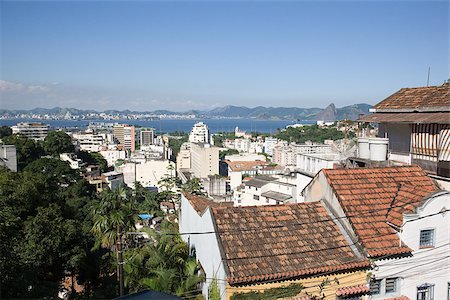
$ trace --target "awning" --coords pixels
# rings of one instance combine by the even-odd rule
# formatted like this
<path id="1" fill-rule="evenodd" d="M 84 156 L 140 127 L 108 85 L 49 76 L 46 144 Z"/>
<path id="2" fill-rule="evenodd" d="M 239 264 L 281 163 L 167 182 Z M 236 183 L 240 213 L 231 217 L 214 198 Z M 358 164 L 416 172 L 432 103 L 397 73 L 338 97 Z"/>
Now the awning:
<path id="1" fill-rule="evenodd" d="M 446 124 L 450 124 L 450 112 L 419 112 L 415 113 L 376 113 L 363 116 L 358 121 L 362 122 L 375 123 L 429 123 Z"/>

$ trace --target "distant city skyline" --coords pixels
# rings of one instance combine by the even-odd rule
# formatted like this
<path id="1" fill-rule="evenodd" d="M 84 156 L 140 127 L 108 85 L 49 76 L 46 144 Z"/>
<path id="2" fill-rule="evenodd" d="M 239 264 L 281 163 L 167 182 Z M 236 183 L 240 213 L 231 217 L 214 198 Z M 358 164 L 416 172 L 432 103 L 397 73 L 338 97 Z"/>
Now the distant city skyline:
<path id="1" fill-rule="evenodd" d="M 403 87 L 426 86 L 427 72 L 431 67 L 430 85 L 440 85 L 449 78 L 449 1 L 443 1 L 327 1 L 246 2 L 232 1 L 217 2 L 101 1 L 97 2 L 81 1 L 42 2 L 36 1 L 1 1 L 0 5 L 1 39 L 0 109 L 31 109 L 37 107 L 70 107 L 100 110 L 108 109 L 149 111 L 164 109 L 175 111 L 206 110 L 223 106 L 325 107 L 332 102 L 338 107 L 359 103 L 375 104 Z"/>

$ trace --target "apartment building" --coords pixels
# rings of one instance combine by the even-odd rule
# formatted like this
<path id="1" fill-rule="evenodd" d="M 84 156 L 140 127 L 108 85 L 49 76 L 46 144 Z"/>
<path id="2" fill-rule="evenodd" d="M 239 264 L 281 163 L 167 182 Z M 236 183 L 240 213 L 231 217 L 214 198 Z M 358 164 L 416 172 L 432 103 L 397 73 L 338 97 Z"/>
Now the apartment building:
<path id="1" fill-rule="evenodd" d="M 115 124 L 114 126 L 113 133 L 114 137 L 120 144 L 124 146 L 125 150 L 135 151 L 135 127 L 133 126 L 122 124 Z"/>
<path id="2" fill-rule="evenodd" d="M 214 147 L 209 144 L 203 143 L 191 143 L 190 145 L 191 151 L 190 149 L 191 160 L 190 158 L 191 166 L 190 171 L 195 177 L 200 178 L 205 178 L 211 175 L 219 175 L 219 147 Z"/>
<path id="3" fill-rule="evenodd" d="M 11 127 L 12 129 L 12 133 L 15 134 L 21 134 L 31 139 L 36 140 L 44 140 L 48 133 L 49 129 L 49 125 L 41 123 L 27 123 L 21 122 L 23 123 L 18 123 L 18 124 Z"/>
<path id="4" fill-rule="evenodd" d="M 210 134 L 207 125 L 202 122 L 197 122 L 199 123 L 194 124 L 189 136 L 189 142 L 194 143 L 206 143 L 210 144 L 211 140 L 210 139 Z"/>
<path id="5" fill-rule="evenodd" d="M 139 130 L 140 140 L 140 146 L 148 146 L 153 145 L 154 141 L 154 129 L 152 128 L 142 128 Z"/>
<path id="6" fill-rule="evenodd" d="M 108 141 L 108 139 L 107 134 L 101 133 L 103 134 L 98 134 L 93 131 L 94 130 L 89 129 L 84 132 L 80 132 L 74 133 L 71 134 L 72 138 L 76 140 L 77 146 L 78 149 L 82 151 L 93 152 L 97 152 L 101 150 L 103 145 L 105 145 Z"/>

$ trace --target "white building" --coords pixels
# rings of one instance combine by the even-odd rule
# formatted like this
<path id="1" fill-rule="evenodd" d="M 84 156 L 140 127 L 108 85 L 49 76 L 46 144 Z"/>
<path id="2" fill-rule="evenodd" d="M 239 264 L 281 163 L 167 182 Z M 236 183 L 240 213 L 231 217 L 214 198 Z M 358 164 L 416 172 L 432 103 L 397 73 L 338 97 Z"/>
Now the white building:
<path id="1" fill-rule="evenodd" d="M 264 141 L 263 148 L 264 146 L 264 151 L 262 151 L 270 156 L 274 155 L 273 154 L 273 148 L 276 144 L 278 141 L 278 139 L 271 137 L 266 137 Z"/>
<path id="2" fill-rule="evenodd" d="M 75 154 L 71 153 L 61 153 L 60 156 L 60 160 L 68 162 L 71 168 L 74 169 L 79 169 L 85 165 L 83 161 L 76 156 Z"/>
<path id="3" fill-rule="evenodd" d="M 406 296 L 412 299 L 448 299 L 450 288 L 450 239 L 450 212 L 444 212 L 450 208 L 450 193 L 442 191 L 431 195 L 425 199 L 416 208 L 414 212 L 404 214 L 399 238 L 412 250 L 412 256 L 398 259 L 380 260 L 376 261 L 377 269 L 373 272 L 374 276 L 372 283 L 372 296 L 368 299 L 383 299 L 390 297 Z"/>
<path id="4" fill-rule="evenodd" d="M 450 274 L 450 210 L 450 194 L 440 190 L 434 181 L 418 166 L 399 166 L 395 167 L 343 169 L 325 169 L 318 173 L 303 192 L 306 202 L 322 201 L 357 247 L 362 247 L 377 267 L 372 271 L 371 292 L 371 299 L 385 299 L 399 297 L 409 297 L 400 299 L 447 299 L 449 290 Z"/>
<path id="5" fill-rule="evenodd" d="M 147 161 L 135 162 L 127 162 L 117 167 L 117 170 L 123 174 L 125 184 L 130 187 L 134 187 L 135 180 L 145 187 L 156 187 L 160 188 L 159 181 L 166 176 L 175 176 L 175 164 L 168 160 L 145 160 Z"/>
<path id="6" fill-rule="evenodd" d="M 17 172 L 17 153 L 15 145 L 0 145 L 0 166 L 6 167 L 7 168 L 14 172 Z"/>
<path id="7" fill-rule="evenodd" d="M 190 170 L 194 177 L 201 178 L 205 178 L 211 175 L 219 175 L 219 147 L 212 147 L 208 144 L 198 143 L 191 143 L 190 147 L 191 147 L 190 153 L 191 157 L 191 166 Z"/>
<path id="8" fill-rule="evenodd" d="M 113 150 L 108 149 L 106 150 L 102 150 L 98 152 L 104 157 L 107 162 L 108 166 L 114 166 L 117 161 L 120 160 L 124 160 L 126 157 L 126 151 L 122 150 L 117 150 L 119 149 Z"/>
<path id="9" fill-rule="evenodd" d="M 195 124 L 194 125 L 189 136 L 189 142 L 194 143 L 210 143 L 210 134 L 207 125 L 202 122 L 199 122 Z"/>
<path id="10" fill-rule="evenodd" d="M 234 149 L 235 149 L 240 152 L 247 153 L 249 153 L 251 142 L 249 139 L 238 138 L 234 140 Z"/>
<path id="11" fill-rule="evenodd" d="M 297 165 L 296 167 L 300 170 L 307 172 L 314 175 L 318 173 L 322 169 L 326 168 L 327 169 L 332 169 L 341 164 L 341 158 L 340 154 L 336 153 L 315 153 L 313 154 L 297 154 Z"/>
<path id="12" fill-rule="evenodd" d="M 104 133 L 95 133 L 93 130 L 89 129 L 84 132 L 72 133 L 71 137 L 77 141 L 77 146 L 81 151 L 94 152 L 99 152 L 102 148 L 102 147 L 106 145 L 110 142 L 112 142 L 112 136 Z"/>
<path id="13" fill-rule="evenodd" d="M 233 196 L 234 206 L 249 206 L 270 205 L 290 203 L 296 203 L 297 201 L 296 197 L 297 193 L 296 185 L 293 183 L 285 182 L 274 176 L 258 176 L 253 179 L 244 183 L 241 187 L 237 188 Z"/>
<path id="14" fill-rule="evenodd" d="M 176 161 L 177 165 L 177 171 L 181 170 L 179 169 L 184 169 L 189 170 L 191 167 L 191 160 L 190 143 L 183 143 L 180 148 L 180 150 L 178 154 L 177 155 Z"/>
<path id="15" fill-rule="evenodd" d="M 24 135 L 29 138 L 35 140 L 44 140 L 48 133 L 49 129 L 49 125 L 41 123 L 18 123 L 18 124 L 11 127 L 13 135 L 14 134 L 20 134 Z"/>

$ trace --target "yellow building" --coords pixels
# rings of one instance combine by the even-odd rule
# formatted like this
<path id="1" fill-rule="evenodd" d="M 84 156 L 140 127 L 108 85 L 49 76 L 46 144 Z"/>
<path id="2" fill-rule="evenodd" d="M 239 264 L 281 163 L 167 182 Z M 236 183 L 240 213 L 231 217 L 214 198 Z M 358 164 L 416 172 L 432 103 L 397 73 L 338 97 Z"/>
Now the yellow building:
<path id="1" fill-rule="evenodd" d="M 314 296 L 325 296 L 325 299 L 363 299 L 369 290 L 367 271 L 372 267 L 361 248 L 343 232 L 336 221 L 330 216 L 326 207 L 320 202 L 262 206 L 233 207 L 202 197 L 184 194 L 181 201 L 180 230 L 183 239 L 188 242 L 191 249 L 195 249 L 195 253 L 202 266 L 206 276 L 206 284 L 202 287 L 205 297 L 216 279 L 222 299 L 236 299 L 268 298 L 270 294 L 282 299 L 307 299 Z M 255 292 L 268 293 L 254 296 Z"/>

